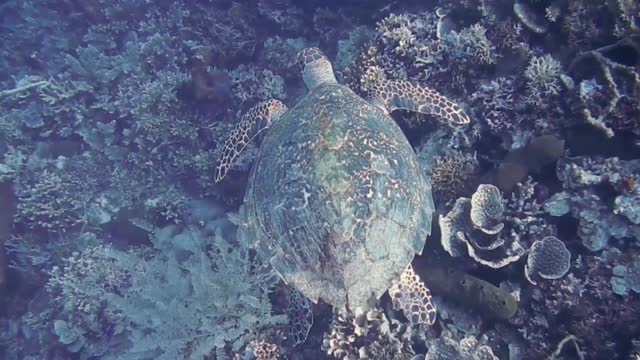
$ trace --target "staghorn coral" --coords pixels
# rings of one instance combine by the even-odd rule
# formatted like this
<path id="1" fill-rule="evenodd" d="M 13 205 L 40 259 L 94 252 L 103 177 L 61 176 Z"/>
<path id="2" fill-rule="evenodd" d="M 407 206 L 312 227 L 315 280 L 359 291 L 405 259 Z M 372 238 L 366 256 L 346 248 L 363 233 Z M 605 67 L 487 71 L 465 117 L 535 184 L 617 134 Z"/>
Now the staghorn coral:
<path id="1" fill-rule="evenodd" d="M 299 70 L 295 60 L 298 53 L 307 46 L 307 41 L 303 38 L 299 37 L 295 38 L 284 38 L 280 36 L 274 36 L 268 38 L 264 43 L 264 47 L 260 54 L 266 67 L 274 73 L 287 79 L 299 78 Z"/>
<path id="2" fill-rule="evenodd" d="M 515 110 L 519 107 L 516 97 L 515 77 L 499 77 L 490 81 L 481 83 L 476 91 L 472 95 L 474 103 L 482 116 L 478 119 L 484 123 L 491 133 L 496 134 L 501 134 L 515 130 L 518 124 L 517 119 L 514 115 Z"/>
<path id="3" fill-rule="evenodd" d="M 223 9 L 203 3 L 188 4 L 194 8 L 187 12 L 188 17 L 186 21 L 194 35 L 199 35 L 196 42 L 210 46 L 218 62 L 228 61 L 237 57 L 248 57 L 254 55 L 258 42 L 258 34 L 254 26 L 256 15 L 246 4 L 235 2 Z"/>
<path id="4" fill-rule="evenodd" d="M 449 56 L 450 61 L 454 62 L 459 66 L 467 62 L 484 65 L 496 64 L 498 57 L 495 46 L 487 36 L 487 29 L 480 23 L 476 23 L 457 32 L 453 31 L 443 36 L 443 45 Z"/>
<path id="5" fill-rule="evenodd" d="M 340 73 L 356 60 L 362 48 L 373 38 L 375 34 L 373 30 L 366 26 L 357 26 L 349 34 L 348 38 L 344 39 L 338 41 L 338 51 L 335 59 L 333 63 L 335 70 Z"/>
<path id="6" fill-rule="evenodd" d="M 568 39 L 568 45 L 574 48 L 583 47 L 590 47 L 610 41 L 611 37 L 617 38 L 621 38 L 638 31 L 638 21 L 640 18 L 639 6 L 636 1 L 624 0 L 620 0 L 609 2 L 600 0 L 598 1 L 569 1 L 566 10 L 561 16 L 562 30 L 565 32 Z M 602 19 L 603 23 L 597 24 L 587 19 L 597 18 Z"/>
<path id="7" fill-rule="evenodd" d="M 579 75 L 579 86 L 574 96 L 577 97 L 575 105 L 582 115 L 586 122 L 603 131 L 607 137 L 613 137 L 616 131 L 628 130 L 636 135 L 640 135 L 640 126 L 636 120 L 640 115 L 640 73 L 637 68 L 637 64 L 629 63 L 634 58 L 640 56 L 640 35 L 636 34 L 623 38 L 615 43 L 590 50 L 578 53 L 569 66 L 569 71 Z M 629 54 L 625 56 L 616 55 L 625 53 Z M 592 66 L 594 61 L 597 66 Z"/>
<path id="8" fill-rule="evenodd" d="M 445 199 L 451 199 L 463 194 L 469 190 L 469 180 L 476 174 L 478 163 L 475 155 L 458 151 L 454 151 L 443 156 L 436 156 L 434 165 L 430 170 L 430 182 L 437 197 Z"/>
<path id="9" fill-rule="evenodd" d="M 377 23 L 376 32 L 371 46 L 376 48 L 375 60 L 358 66 L 365 66 L 358 70 L 358 74 L 366 74 L 368 66 L 379 66 L 390 78 L 399 79 L 409 78 L 415 81 L 427 81 L 437 88 L 457 92 L 466 91 L 465 81 L 471 78 L 475 79 L 489 69 L 489 65 L 496 63 L 500 55 L 494 43 L 489 37 L 488 31 L 483 22 L 478 22 L 458 30 L 453 26 L 446 25 L 451 21 L 446 14 L 439 12 L 434 13 L 425 11 L 417 14 L 406 13 L 389 15 Z M 367 49 L 368 54 L 372 54 L 373 50 Z M 467 76 L 471 73 L 475 74 L 471 77 Z"/>
<path id="10" fill-rule="evenodd" d="M 559 94 L 561 89 L 560 84 L 560 76 L 562 73 L 562 67 L 560 63 L 549 54 L 539 56 L 534 56 L 529 59 L 529 63 L 524 73 L 527 80 L 527 102 L 539 106 L 547 105 L 548 98 Z"/>
<path id="11" fill-rule="evenodd" d="M 302 9 L 296 6 L 295 2 L 288 0 L 259 0 L 257 3 L 258 14 L 276 24 L 285 31 L 293 32 L 299 30 L 304 22 Z"/>

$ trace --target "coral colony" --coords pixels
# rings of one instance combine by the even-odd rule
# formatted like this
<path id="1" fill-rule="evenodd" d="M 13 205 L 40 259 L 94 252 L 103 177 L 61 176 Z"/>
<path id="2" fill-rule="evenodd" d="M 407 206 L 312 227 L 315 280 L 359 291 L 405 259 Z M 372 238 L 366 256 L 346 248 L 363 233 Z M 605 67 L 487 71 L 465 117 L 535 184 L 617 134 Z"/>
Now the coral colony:
<path id="1" fill-rule="evenodd" d="M 274 359 L 467 360 L 640 360 L 640 2 L 633 0 L 496 0 L 362 1 L 224 0 L 186 1 L 98 0 L 94 1 L 6 0 L 0 8 L 0 360 L 169 360 Z"/>

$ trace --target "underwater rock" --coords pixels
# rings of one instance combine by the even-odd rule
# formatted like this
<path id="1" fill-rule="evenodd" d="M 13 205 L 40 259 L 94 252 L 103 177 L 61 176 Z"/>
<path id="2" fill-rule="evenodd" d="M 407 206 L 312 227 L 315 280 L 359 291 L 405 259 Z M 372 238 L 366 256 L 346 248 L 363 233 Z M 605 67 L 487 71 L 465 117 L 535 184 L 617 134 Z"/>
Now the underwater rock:
<path id="1" fill-rule="evenodd" d="M 424 263 L 416 264 L 415 270 L 435 295 L 439 296 L 457 305 L 472 309 L 484 318 L 491 319 L 505 320 L 514 316 L 518 308 L 518 302 L 510 293 L 476 277 L 459 270 L 447 261 L 434 256 L 425 256 Z"/>
<path id="2" fill-rule="evenodd" d="M 525 179 L 530 172 L 539 172 L 544 167 L 563 157 L 565 149 L 563 140 L 553 135 L 544 135 L 532 139 L 527 145 L 522 148 L 516 149 L 509 152 L 498 168 L 495 174 L 493 183 L 501 190 L 507 192 L 512 190 L 515 185 Z"/>

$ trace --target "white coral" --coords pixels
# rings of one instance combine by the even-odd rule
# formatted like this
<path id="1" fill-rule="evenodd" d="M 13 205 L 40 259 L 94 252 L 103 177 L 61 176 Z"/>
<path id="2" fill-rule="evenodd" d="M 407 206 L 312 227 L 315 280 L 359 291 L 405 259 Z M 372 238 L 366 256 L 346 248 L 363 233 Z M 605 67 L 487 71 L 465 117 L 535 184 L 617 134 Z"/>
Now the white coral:
<path id="1" fill-rule="evenodd" d="M 560 91 L 560 76 L 562 73 L 562 68 L 561 63 L 548 54 L 547 54 L 542 56 L 534 56 L 530 59 L 524 75 L 527 79 L 527 102 L 534 104 L 539 105 L 544 103 L 547 97 L 557 95 Z"/>

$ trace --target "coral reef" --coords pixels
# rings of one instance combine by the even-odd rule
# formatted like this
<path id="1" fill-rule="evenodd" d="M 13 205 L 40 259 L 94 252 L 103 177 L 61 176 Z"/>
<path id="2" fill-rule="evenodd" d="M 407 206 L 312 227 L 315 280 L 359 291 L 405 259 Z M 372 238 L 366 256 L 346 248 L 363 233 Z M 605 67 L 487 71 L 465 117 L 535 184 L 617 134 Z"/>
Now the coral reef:
<path id="1" fill-rule="evenodd" d="M 411 344 L 411 328 L 394 320 L 389 321 L 383 311 L 378 308 L 374 308 L 367 311 L 357 310 L 353 313 L 335 309 L 329 333 L 325 333 L 322 348 L 332 357 L 338 359 L 362 359 L 381 360 L 386 359 L 395 360 L 408 359 L 414 354 Z"/>
<path id="2" fill-rule="evenodd" d="M 558 279 L 565 275 L 569 270 L 571 259 L 571 254 L 563 242 L 553 236 L 549 236 L 539 240 L 535 241 L 529 250 L 527 261 L 525 268 L 525 274 L 530 283 L 537 284 L 532 278 L 539 277 L 545 279 Z"/>
<path id="3" fill-rule="evenodd" d="M 424 358 L 426 360 L 445 360 L 450 359 L 473 360 L 500 360 L 495 356 L 491 347 L 485 344 L 487 337 L 483 337 L 479 340 L 472 335 L 459 340 L 452 337 L 451 334 L 446 333 L 430 344 L 429 349 Z"/>
<path id="4" fill-rule="evenodd" d="M 640 160 L 623 161 L 617 158 L 599 159 L 584 157 L 562 159 L 557 166 L 557 176 L 563 183 L 563 191 L 555 194 L 545 202 L 544 208 L 551 216 L 562 216 L 569 213 L 579 221 L 578 234 L 584 246 L 591 251 L 599 251 L 606 247 L 611 237 L 619 239 L 628 238 L 640 239 L 640 219 L 637 206 L 631 205 L 640 203 L 640 192 L 638 184 L 640 180 Z"/>
<path id="5" fill-rule="evenodd" d="M 622 265 L 617 265 L 612 269 L 613 275 L 611 279 L 611 285 L 613 292 L 619 295 L 627 295 L 630 290 L 640 294 L 640 259 L 636 259 L 634 263 L 629 267 Z"/>
<path id="6" fill-rule="evenodd" d="M 604 251 L 600 256 L 586 255 L 572 260 L 571 268 L 575 270 L 559 280 L 541 282 L 533 289 L 522 288 L 520 294 L 520 310 L 512 321 L 524 335 L 525 345 L 524 349 L 525 359 L 535 359 L 548 356 L 555 352 L 562 340 L 571 336 L 579 345 L 580 352 L 588 359 L 625 357 L 624 352 L 619 350 L 629 345 L 631 340 L 628 334 L 638 332 L 640 328 L 632 319 L 640 304 L 638 298 L 616 295 L 611 289 L 610 280 L 614 264 L 621 262 L 627 256 L 638 256 L 637 250 L 632 254 L 622 254 L 618 249 Z M 567 355 L 574 358 L 578 356 L 575 351 L 567 351 Z M 560 318 L 554 314 L 564 314 Z M 604 334 L 601 329 L 608 329 Z"/>
<path id="7" fill-rule="evenodd" d="M 234 352 L 246 345 L 259 329 L 283 323 L 286 317 L 272 314 L 268 296 L 274 282 L 264 281 L 272 276 L 252 259 L 247 248 L 224 235 L 231 223 L 211 216 L 198 225 L 193 223 L 190 228 L 182 229 L 172 226 L 154 229 L 151 235 L 155 247 L 162 252 L 156 256 L 143 250 L 122 251 L 106 246 L 90 248 L 67 259 L 62 267 L 54 267 L 47 285 L 57 314 L 51 317 L 56 332 L 69 351 L 107 358 L 131 358 L 154 355 L 159 358 L 180 358 L 201 359 L 215 349 L 222 350 L 229 344 Z M 167 325 L 153 328 L 157 321 Z"/>
<path id="8" fill-rule="evenodd" d="M 441 243 L 444 249 L 452 256 L 461 256 L 467 252 L 473 259 L 482 264 L 494 268 L 501 268 L 520 259 L 525 250 L 518 240 L 519 236 L 512 237 L 513 231 L 505 230 L 505 225 L 502 221 L 504 208 L 502 196 L 498 188 L 489 184 L 480 184 L 471 199 L 462 197 L 457 200 L 449 213 L 445 216 L 440 216 L 439 221 L 441 232 Z"/>
<path id="9" fill-rule="evenodd" d="M 578 82 L 576 105 L 580 110 L 586 122 L 604 132 L 609 137 L 613 137 L 618 131 L 630 131 L 636 135 L 640 135 L 640 127 L 637 121 L 632 121 L 640 116 L 640 72 L 637 65 L 640 54 L 640 33 L 624 37 L 613 44 L 578 53 L 569 66 L 569 72 L 576 73 Z"/>
<path id="10" fill-rule="evenodd" d="M 297 2 L 289 0 L 171 2 L 121 1 L 6 0 L 0 6 L 0 305 L 0 359 L 26 359 L 312 359 L 324 356 L 343 359 L 636 359 L 640 353 L 640 250 L 640 3 L 632 0 L 482 0 Z M 251 166 L 261 142 L 250 143 L 230 169 L 229 180 L 215 184 L 215 167 L 228 133 L 236 126 L 242 112 L 273 97 L 292 107 L 305 89 L 294 58 L 300 49 L 318 45 L 332 60 L 338 81 L 363 96 L 375 90 L 381 80 L 401 80 L 437 89 L 463 107 L 471 119 L 469 126 L 452 128 L 429 117 L 396 110 L 393 116 L 403 130 L 433 188 L 437 222 L 423 252 L 411 266 L 426 284 L 404 298 L 384 297 L 369 309 L 333 309 L 298 298 L 274 275 L 249 238 L 234 237 L 239 222 L 232 214 L 240 206 Z M 412 326 L 414 307 L 427 297 L 438 307 L 431 326 Z M 601 148 L 585 132 L 607 143 Z"/>
<path id="11" fill-rule="evenodd" d="M 434 165 L 429 171 L 431 185 L 437 198 L 451 199 L 464 194 L 469 190 L 469 180 L 475 175 L 478 163 L 476 157 L 469 154 L 464 154 L 460 152 L 452 152 L 444 156 L 436 156 Z"/>

